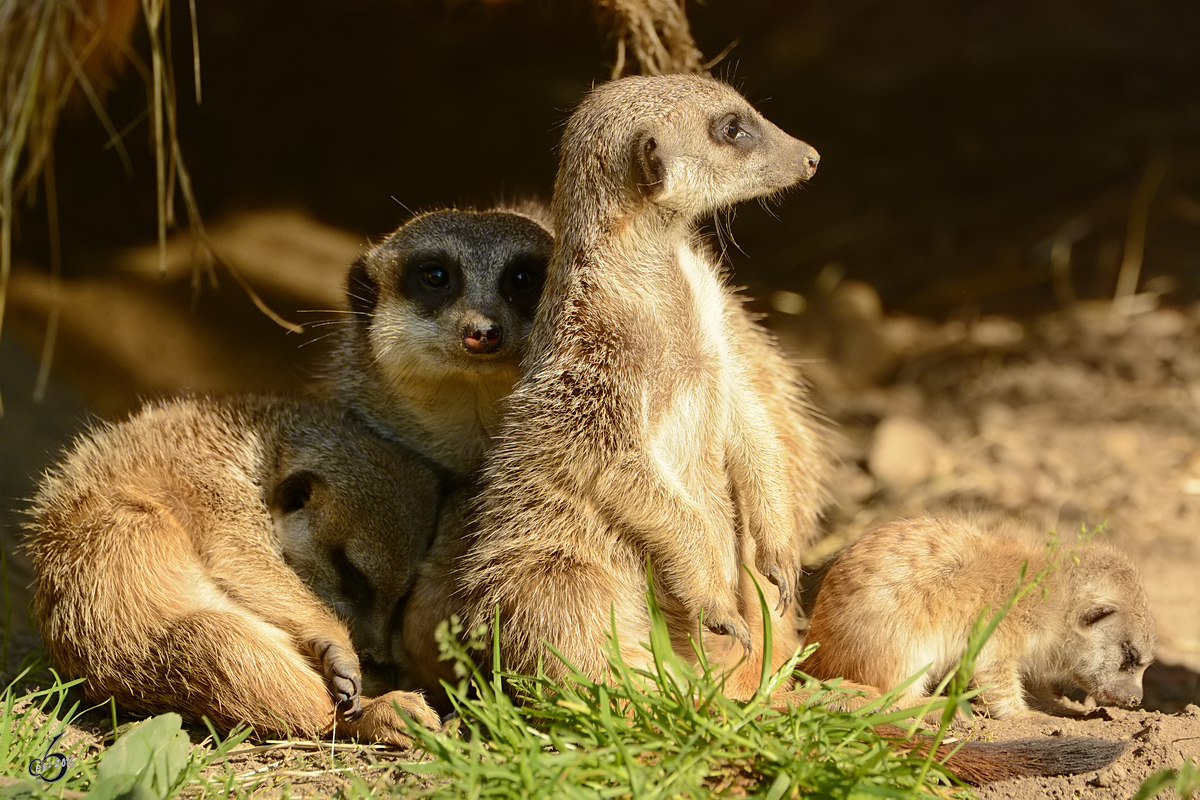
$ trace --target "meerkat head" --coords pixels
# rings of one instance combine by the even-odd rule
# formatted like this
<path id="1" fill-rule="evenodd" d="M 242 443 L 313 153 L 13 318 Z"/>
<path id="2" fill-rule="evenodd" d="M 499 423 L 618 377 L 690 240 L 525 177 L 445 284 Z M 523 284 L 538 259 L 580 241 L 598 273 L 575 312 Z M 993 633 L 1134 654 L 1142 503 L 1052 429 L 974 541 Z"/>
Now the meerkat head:
<path id="1" fill-rule="evenodd" d="M 398 637 L 405 602 L 416 579 L 418 564 L 432 538 L 436 524 L 438 481 L 431 471 L 402 450 L 348 424 L 329 431 L 300 431 L 283 451 L 268 494 L 268 504 L 284 559 L 310 588 L 347 623 L 363 669 L 364 689 L 388 691 L 396 685 L 396 671 L 406 666 L 394 663 L 393 636 Z"/>
<path id="2" fill-rule="evenodd" d="M 373 361 L 400 382 L 456 370 L 467 373 L 500 369 L 516 370 L 540 295 L 553 244 L 548 224 L 534 214 L 515 210 L 473 211 L 443 210 L 418 216 L 398 229 L 357 261 L 350 270 L 347 289 L 349 305 L 366 334 Z"/>
<path id="3" fill-rule="evenodd" d="M 644 202 L 688 220 L 745 200 L 776 193 L 814 176 L 820 158 L 816 150 L 804 142 L 790 136 L 762 116 L 733 88 L 715 79 L 694 75 L 634 76 L 601 85 L 590 93 L 568 123 L 556 196 L 566 195 L 569 203 L 586 203 L 586 189 L 576 192 L 570 184 L 584 176 L 587 187 L 602 183 L 601 192 L 627 209 Z"/>
<path id="4" fill-rule="evenodd" d="M 1103 546 L 1093 545 L 1080 552 L 1078 562 L 1066 568 L 1075 581 L 1075 600 L 1072 612 L 1073 636 L 1068 644 L 1074 677 L 1078 684 L 1099 702 L 1125 706 L 1139 705 L 1143 695 L 1143 677 L 1146 669 L 1153 660 L 1156 643 L 1155 627 L 1143 585 L 1135 567 L 1124 555 Z"/>

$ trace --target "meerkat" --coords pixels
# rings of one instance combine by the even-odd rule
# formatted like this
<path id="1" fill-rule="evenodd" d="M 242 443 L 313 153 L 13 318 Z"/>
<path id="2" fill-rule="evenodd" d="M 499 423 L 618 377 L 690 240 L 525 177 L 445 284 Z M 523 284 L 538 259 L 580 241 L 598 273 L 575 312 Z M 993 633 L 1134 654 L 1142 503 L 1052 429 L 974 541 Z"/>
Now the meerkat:
<path id="1" fill-rule="evenodd" d="M 701 644 L 726 672 L 725 692 L 743 698 L 756 689 L 766 632 L 756 595 L 745 588 L 754 577 L 773 605 L 774 667 L 792 654 L 782 642 L 796 641 L 793 598 L 803 550 L 821 505 L 824 455 L 801 390 L 765 335 L 757 331 L 695 235 L 696 218 L 718 208 L 787 189 L 814 174 L 817 152 L 766 121 L 729 87 L 707 77 L 674 75 L 626 78 L 594 89 L 567 122 L 552 206 L 556 239 L 521 378 L 506 404 L 501 430 L 485 460 L 478 506 L 455 576 L 471 629 L 488 624 L 498 612 L 499 663 L 505 670 L 566 676 L 552 649 L 593 680 L 608 680 L 606 643 L 615 632 L 627 667 L 652 668 L 644 643 L 651 633 L 645 593 L 652 579 L 675 645 L 686 656 L 680 640 L 705 628 Z M 970 743 L 938 754 L 963 779 L 981 782 L 1024 774 L 1054 774 L 1100 768 L 1114 759 L 1124 746 L 1077 736 L 1053 742 Z M 752 656 L 731 667 L 730 653 L 751 648 L 760 641 Z"/>
<path id="2" fill-rule="evenodd" d="M 422 454 L 445 480 L 437 535 L 420 566 L 401 627 L 405 652 L 395 658 L 408 664 L 402 684 L 442 697 L 439 679 L 453 677 L 448 665 L 440 663 L 435 631 L 442 621 L 461 611 L 451 575 L 464 546 L 461 533 L 474 490 L 473 479 L 498 424 L 500 401 L 510 393 L 516 380 L 553 245 L 549 210 L 533 201 L 476 211 L 444 209 L 417 215 L 352 264 L 346 281 L 347 303 L 352 317 L 340 333 L 326 381 L 332 394 L 351 407 L 378 432 Z"/>
<path id="3" fill-rule="evenodd" d="M 84 693 L 97 700 L 113 697 L 122 708 L 143 714 L 175 710 L 194 720 L 205 716 L 223 731 L 248 722 L 259 735 L 345 736 L 400 745 L 411 742 L 394 704 L 427 727 L 439 720 L 419 694 L 394 691 L 373 698 L 363 696 L 359 650 L 367 667 L 385 668 L 395 648 L 389 639 L 415 575 L 416 559 L 433 534 L 438 479 L 420 460 L 383 441 L 339 408 L 287 399 L 250 396 L 228 400 L 187 398 L 151 403 L 126 421 L 102 425 L 79 438 L 61 462 L 44 476 L 30 510 L 27 544 L 36 568 L 35 613 L 48 652 L 66 676 L 83 678 Z M 355 620 L 355 638 L 339 614 Z"/>
<path id="4" fill-rule="evenodd" d="M 556 240 L 521 379 L 506 405 L 505 421 L 484 469 L 477 528 L 459 571 L 461 590 L 476 625 L 500 610 L 501 659 L 509 670 L 561 669 L 545 645 L 549 644 L 592 678 L 606 675 L 605 644 L 615 619 L 624 653 L 634 665 L 645 663 L 647 560 L 651 561 L 660 602 L 677 639 L 707 629 L 706 646 L 740 660 L 761 630 L 756 592 L 745 590 L 752 574 L 763 583 L 780 631 L 794 625 L 793 600 L 803 547 L 813 532 L 821 500 L 824 457 L 801 388 L 765 332 L 755 326 L 695 231 L 700 216 L 741 201 L 782 191 L 814 175 L 817 151 L 768 122 L 731 88 L 711 78 L 678 75 L 628 78 L 602 85 L 590 93 L 567 123 L 552 206 Z"/>
<path id="5" fill-rule="evenodd" d="M 327 378 L 334 394 L 352 407 L 377 430 L 415 450 L 453 479 L 469 479 L 477 470 L 498 424 L 498 402 L 510 393 L 520 373 L 521 360 L 553 245 L 547 211 L 533 202 L 483 211 L 448 209 L 421 214 L 406 223 L 354 263 L 347 277 L 347 299 L 352 320 L 342 329 Z"/>
<path id="6" fill-rule="evenodd" d="M 1155 655 L 1155 628 L 1142 580 L 1128 556 L 1100 543 L 1087 543 L 1056 556 L 1021 532 L 984 527 L 969 520 L 920 517 L 881 524 L 854 542 L 830 567 L 817 596 L 806 640 L 820 645 L 800 668 L 820 680 L 841 677 L 881 692 L 893 689 L 928 665 L 927 673 L 898 694 L 897 705 L 916 706 L 960 660 L 975 619 L 987 609 L 998 610 L 1017 587 L 1024 568 L 1026 581 L 1048 568 L 1046 576 L 1005 615 L 977 658 L 973 681 L 984 690 L 979 699 L 992 718 L 1008 718 L 1032 713 L 1027 696 L 1043 709 L 1062 714 L 1075 714 L 1059 699 L 1067 688 L 1081 688 L 1099 702 L 1125 706 L 1141 703 L 1143 674 Z"/>

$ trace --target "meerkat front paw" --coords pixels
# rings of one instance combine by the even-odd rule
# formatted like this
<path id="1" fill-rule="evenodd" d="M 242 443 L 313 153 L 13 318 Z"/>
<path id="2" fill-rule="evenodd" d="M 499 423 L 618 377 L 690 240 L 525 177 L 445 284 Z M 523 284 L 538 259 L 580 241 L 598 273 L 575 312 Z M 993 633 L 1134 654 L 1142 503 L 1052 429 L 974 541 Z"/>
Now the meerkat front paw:
<path id="1" fill-rule="evenodd" d="M 361 670 L 357 656 L 352 651 L 330 642 L 324 642 L 317 645 L 316 654 L 321 661 L 323 673 L 328 683 L 340 717 L 344 720 L 353 720 L 359 717 L 362 711 L 362 702 L 361 698 L 362 682 Z"/>
<path id="2" fill-rule="evenodd" d="M 441 720 L 437 714 L 428 704 L 422 694 L 412 692 L 394 691 L 378 697 L 366 699 L 363 704 L 363 714 L 351 724 L 351 732 L 360 740 L 376 742 L 401 747 L 411 747 L 413 742 L 406 723 L 397 711 L 403 711 L 408 718 L 430 730 L 440 730 Z"/>
<path id="3" fill-rule="evenodd" d="M 710 614 L 706 612 L 703 616 L 703 624 L 709 631 L 721 635 L 728 635 L 734 637 L 741 645 L 746 656 L 754 650 L 749 627 L 745 620 L 736 612 L 732 615 Z"/>
<path id="4" fill-rule="evenodd" d="M 775 609 L 777 614 L 781 614 L 787 610 L 793 601 L 800 577 L 800 567 L 797 559 L 791 555 L 759 546 L 756 553 L 755 562 L 756 569 L 770 580 L 778 589 L 779 599 Z"/>

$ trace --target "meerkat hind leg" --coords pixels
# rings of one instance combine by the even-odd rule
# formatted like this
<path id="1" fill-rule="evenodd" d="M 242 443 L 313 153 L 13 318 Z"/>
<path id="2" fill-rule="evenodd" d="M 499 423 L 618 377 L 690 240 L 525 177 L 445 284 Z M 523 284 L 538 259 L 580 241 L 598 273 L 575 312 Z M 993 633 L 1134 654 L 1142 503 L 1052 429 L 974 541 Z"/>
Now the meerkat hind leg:
<path id="1" fill-rule="evenodd" d="M 362 685 L 361 667 L 347 628 L 278 556 L 254 553 L 261 547 L 256 543 L 243 545 L 236 549 L 216 550 L 207 554 L 209 572 L 214 583 L 236 603 L 271 625 L 290 634 L 296 646 L 306 651 L 320 666 L 329 686 L 329 690 L 344 714 L 355 717 L 360 711 L 359 697 Z"/>
<path id="2" fill-rule="evenodd" d="M 334 720 L 334 703 L 327 686 L 308 659 L 295 648 L 288 633 L 244 614 L 216 611 L 193 612 L 171 623 L 162 643 L 161 676 L 154 677 L 162 683 L 163 707 L 172 707 L 179 702 L 196 717 L 204 715 L 226 731 L 243 722 L 251 724 L 259 734 L 285 734 L 315 737 L 327 734 Z"/>

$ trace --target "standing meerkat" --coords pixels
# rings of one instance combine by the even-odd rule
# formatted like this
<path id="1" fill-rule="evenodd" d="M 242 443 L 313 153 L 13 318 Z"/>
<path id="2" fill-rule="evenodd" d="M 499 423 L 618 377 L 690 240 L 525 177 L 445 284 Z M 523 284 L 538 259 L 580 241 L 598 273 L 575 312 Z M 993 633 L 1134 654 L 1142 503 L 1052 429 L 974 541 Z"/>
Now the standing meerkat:
<path id="1" fill-rule="evenodd" d="M 761 654 L 759 605 L 742 565 L 751 566 L 766 590 L 783 638 L 795 622 L 792 600 L 799 579 L 801 551 L 815 530 L 825 463 L 800 388 L 768 336 L 751 321 L 713 257 L 699 244 L 695 226 L 706 213 L 786 189 L 813 176 L 818 153 L 765 120 L 731 87 L 710 78 L 678 75 L 613 81 L 592 91 L 571 117 L 564 135 L 553 203 L 556 244 L 526 357 L 526 372 L 508 403 L 504 425 L 485 467 L 477 532 L 459 574 L 473 624 L 486 623 L 499 606 L 501 659 L 507 669 L 532 671 L 544 655 L 546 670 L 562 672 L 546 643 L 593 678 L 606 676 L 605 644 L 614 618 L 625 655 L 633 666 L 645 664 L 649 621 L 645 598 L 647 557 L 653 565 L 660 600 L 679 645 L 704 624 L 706 649 L 727 653 L 730 666 L 750 650 Z M 745 685 L 730 681 L 729 692 L 748 696 L 757 685 L 758 667 L 750 664 Z M 777 642 L 779 662 L 791 653 Z"/>
<path id="2" fill-rule="evenodd" d="M 226 401 L 191 398 L 149 404 L 125 422 L 104 425 L 79 438 L 60 464 L 45 475 L 31 508 L 27 545 L 37 570 L 34 610 L 48 651 L 65 675 L 84 678 L 83 691 L 96 700 L 111 696 L 126 710 L 148 713 L 176 710 L 193 720 L 205 716 L 226 731 L 245 721 L 260 735 L 326 736 L 336 732 L 373 741 L 406 744 L 410 741 L 393 703 L 427 726 L 439 721 L 420 695 L 396 691 L 374 698 L 361 697 L 363 679 L 356 644 L 373 667 L 386 667 L 394 647 L 389 635 L 412 583 L 416 560 L 433 534 L 437 478 L 421 462 L 373 435 L 336 407 L 252 396 Z M 355 620 L 356 639 L 329 605 Z"/>
<path id="3" fill-rule="evenodd" d="M 976 618 L 986 609 L 998 610 L 1017 587 L 1023 565 L 1027 581 L 1049 567 L 1046 577 L 1007 613 L 981 651 L 975 664 L 974 683 L 986 689 L 979 699 L 993 718 L 1006 718 L 1030 713 L 1027 694 L 1045 709 L 1071 713 L 1058 699 L 1067 688 L 1080 687 L 1099 702 L 1130 706 L 1141 702 L 1143 675 L 1155 652 L 1155 629 L 1146 594 L 1136 568 L 1124 554 L 1098 543 L 1085 544 L 1058 557 L 1019 532 L 990 529 L 966 520 L 944 520 L 925 517 L 884 523 L 863 535 L 835 560 L 824 578 L 813 609 L 807 640 L 820 646 L 800 667 L 820 680 L 839 677 L 883 691 L 891 690 L 929 664 L 928 672 L 902 692 L 896 702 L 902 706 L 917 705 L 959 661 Z"/>
<path id="4" fill-rule="evenodd" d="M 343 329 L 331 363 L 329 381 L 335 394 L 359 413 L 379 432 L 416 450 L 450 477 L 463 480 L 476 472 L 498 424 L 498 402 L 510 393 L 520 374 L 521 361 L 553 243 L 546 211 L 533 203 L 484 211 L 442 210 L 417 215 L 354 263 L 347 278 L 347 297 L 352 319 Z"/>

